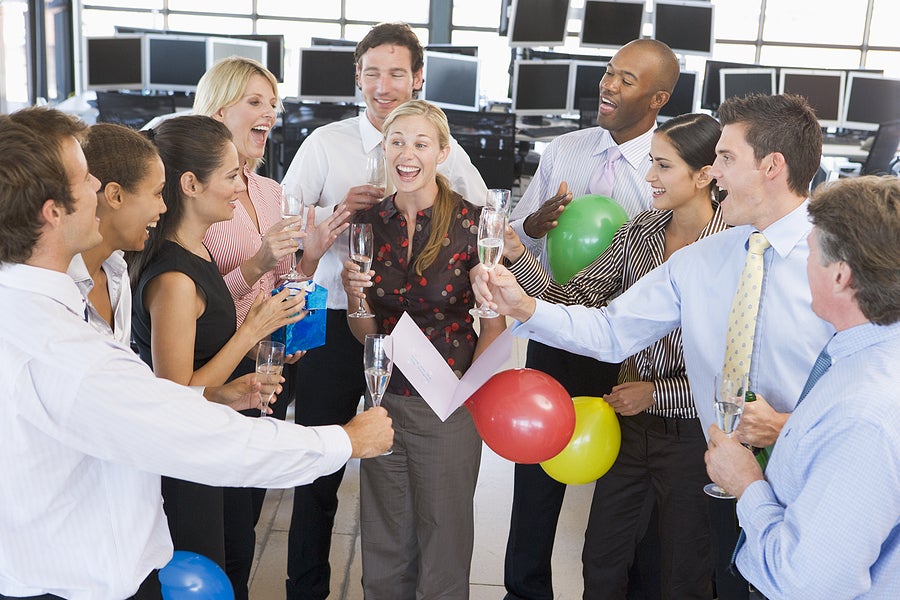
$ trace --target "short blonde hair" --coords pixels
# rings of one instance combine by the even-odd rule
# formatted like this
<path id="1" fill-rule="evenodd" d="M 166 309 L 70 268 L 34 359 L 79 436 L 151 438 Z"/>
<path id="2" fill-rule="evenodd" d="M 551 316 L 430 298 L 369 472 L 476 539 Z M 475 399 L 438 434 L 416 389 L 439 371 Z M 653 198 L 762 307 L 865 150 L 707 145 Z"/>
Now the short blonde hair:
<path id="1" fill-rule="evenodd" d="M 274 75 L 259 62 L 249 58 L 237 56 L 231 56 L 217 62 L 203 75 L 198 83 L 193 106 L 194 113 L 200 115 L 211 116 L 219 110 L 236 104 L 243 95 L 250 80 L 253 75 L 262 75 L 270 84 L 277 100 L 276 112 L 280 113 L 283 109 L 283 104 L 279 95 L 277 81 Z M 260 159 L 248 161 L 248 167 L 254 171 L 259 165 Z"/>

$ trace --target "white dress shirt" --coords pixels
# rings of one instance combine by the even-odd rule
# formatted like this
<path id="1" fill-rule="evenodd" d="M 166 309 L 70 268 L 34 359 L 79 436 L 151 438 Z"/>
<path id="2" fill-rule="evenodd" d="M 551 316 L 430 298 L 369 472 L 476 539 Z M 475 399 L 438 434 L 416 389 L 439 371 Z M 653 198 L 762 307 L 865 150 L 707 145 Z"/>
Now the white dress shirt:
<path id="1" fill-rule="evenodd" d="M 282 182 L 286 189 L 295 193 L 300 189 L 305 205 L 317 205 L 316 216 L 317 223 L 331 215 L 336 205 L 342 202 L 350 188 L 365 184 L 365 156 L 381 152 L 382 135 L 364 115 L 332 123 L 315 130 L 301 145 Z M 449 157 L 438 167 L 438 171 L 449 179 L 451 188 L 473 204 L 483 206 L 486 200 L 487 188 L 482 178 L 463 149 L 451 137 Z M 349 232 L 344 232 L 327 251 L 319 263 L 313 279 L 328 290 L 327 309 L 347 309 L 347 299 L 341 280 L 342 265 L 348 256 Z"/>
<path id="2" fill-rule="evenodd" d="M 746 257 L 747 241 L 754 228 L 742 225 L 699 240 L 673 254 L 666 262 L 643 277 L 608 306 L 600 309 L 550 304 L 538 299 L 534 316 L 514 329 L 515 333 L 558 348 L 617 363 L 659 339 L 681 325 L 685 364 L 698 414 L 705 430 L 714 420 L 713 400 L 714 378 L 723 365 L 729 310 Z M 807 236 L 811 228 L 807 215 L 807 202 L 762 231 L 773 246 L 765 251 L 765 271 L 750 371 L 750 388 L 761 394 L 778 412 L 791 412 L 819 352 L 835 329 L 813 313 L 806 274 Z"/>
<path id="3" fill-rule="evenodd" d="M 122 251 L 114 251 L 103 263 L 102 267 L 106 274 L 108 291 L 113 313 L 113 329 L 91 303 L 88 296 L 94 285 L 93 281 L 81 254 L 75 255 L 70 264 L 67 273 L 75 281 L 76 285 L 87 303 L 87 313 L 88 321 L 98 332 L 110 336 L 126 346 L 130 346 L 131 328 L 131 290 L 127 266 Z"/>
<path id="4" fill-rule="evenodd" d="M 0 381 L 4 418 L 0 420 L 0 593 L 14 597 L 51 593 L 73 600 L 108 600 L 130 597 L 151 570 L 164 566 L 173 554 L 160 494 L 160 474 L 207 484 L 224 486 L 287 487 L 305 484 L 342 466 L 352 453 L 348 437 L 340 426 L 304 428 L 272 419 L 248 419 L 227 407 L 208 402 L 195 392 L 167 380 L 156 378 L 138 356 L 110 338 L 100 335 L 84 321 L 84 299 L 69 275 L 31 266 L 0 264 Z"/>
<path id="5" fill-rule="evenodd" d="M 546 236 L 534 240 L 524 233 L 523 225 L 525 218 L 537 210 L 547 200 L 555 195 L 561 182 L 565 181 L 574 199 L 589 194 L 589 184 L 596 171 L 604 164 L 607 150 L 616 143 L 608 131 L 598 126 L 564 134 L 553 140 L 542 153 L 538 169 L 524 194 L 514 208 L 510 216 L 510 223 L 523 242 L 548 273 L 552 273 L 546 253 Z M 651 186 L 645 179 L 650 166 L 649 156 L 651 139 L 656 127 L 619 146 L 623 158 L 615 163 L 616 176 L 612 198 L 623 207 L 629 218 L 636 216 L 639 212 L 650 209 L 652 204 Z"/>

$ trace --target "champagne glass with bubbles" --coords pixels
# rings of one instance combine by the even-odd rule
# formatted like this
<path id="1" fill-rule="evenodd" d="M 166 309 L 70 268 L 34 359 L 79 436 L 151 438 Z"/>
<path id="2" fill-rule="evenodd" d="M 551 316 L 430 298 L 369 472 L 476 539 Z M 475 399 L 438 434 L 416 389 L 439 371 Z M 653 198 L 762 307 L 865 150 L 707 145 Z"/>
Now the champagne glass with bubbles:
<path id="1" fill-rule="evenodd" d="M 729 438 L 738 426 L 744 407 L 745 397 L 748 387 L 748 375 L 729 375 L 721 374 L 716 376 L 715 383 L 715 395 L 714 404 L 717 426 L 724 431 Z M 731 499 L 735 497 L 713 482 L 703 487 L 706 493 L 712 497 L 724 499 Z"/>
<path id="2" fill-rule="evenodd" d="M 479 223 L 477 244 L 480 262 L 489 270 L 499 263 L 503 251 L 504 235 L 507 219 L 505 211 L 492 208 L 484 207 L 481 212 Z M 492 318 L 500 316 L 497 312 L 485 306 L 470 309 L 470 314 L 481 318 Z"/>
<path id="3" fill-rule="evenodd" d="M 285 354 L 285 346 L 282 342 L 266 341 L 260 341 L 257 347 L 256 376 L 261 385 L 261 416 L 267 416 L 268 406 L 274 396 L 278 384 L 281 378 Z"/>
<path id="4" fill-rule="evenodd" d="M 290 192 L 282 187 L 281 206 L 281 216 L 283 220 L 302 215 L 304 208 L 301 195 Z M 288 281 L 300 281 L 308 278 L 300 274 L 296 269 L 296 252 L 291 252 L 291 267 L 289 272 L 281 276 L 281 279 Z"/>
<path id="5" fill-rule="evenodd" d="M 392 358 L 393 354 L 392 340 L 390 336 L 385 334 L 367 334 L 365 338 L 364 361 L 364 375 L 373 406 L 380 406 L 382 398 L 385 392 L 391 376 L 393 362 Z M 392 450 L 388 450 L 384 455 L 391 454 Z"/>
<path id="6" fill-rule="evenodd" d="M 360 272 L 364 273 L 370 270 L 374 252 L 374 243 L 372 225 L 368 223 L 352 223 L 350 226 L 349 258 L 355 263 L 360 266 Z M 366 310 L 362 298 L 360 298 L 358 308 L 355 312 L 347 314 L 349 318 L 373 318 L 375 315 Z"/>
<path id="7" fill-rule="evenodd" d="M 381 156 L 375 156 L 367 156 L 366 163 L 366 182 L 369 184 L 379 188 L 385 188 L 386 176 L 384 162 Z"/>

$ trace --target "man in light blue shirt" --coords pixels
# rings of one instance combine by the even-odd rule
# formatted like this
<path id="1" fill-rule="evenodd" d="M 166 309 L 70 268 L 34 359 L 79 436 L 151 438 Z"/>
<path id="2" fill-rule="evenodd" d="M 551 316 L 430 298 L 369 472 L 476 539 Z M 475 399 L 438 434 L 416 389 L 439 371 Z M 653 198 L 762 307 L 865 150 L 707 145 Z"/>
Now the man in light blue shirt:
<path id="1" fill-rule="evenodd" d="M 527 297 L 507 269 L 499 267 L 476 283 L 476 296 L 522 322 L 516 326 L 516 334 L 603 360 L 620 361 L 681 326 L 685 362 L 697 410 L 705 428 L 713 421 L 714 378 L 722 370 L 729 310 L 746 257 L 748 238 L 753 231 L 761 231 L 772 245 L 764 254 L 765 271 L 750 371 L 750 387 L 767 399 L 748 404 L 736 435 L 740 441 L 762 448 L 773 443 L 793 407 L 818 352 L 834 331 L 811 311 L 809 290 L 804 277 L 808 248 L 807 189 L 820 161 L 822 134 L 814 113 L 801 97 L 780 95 L 725 100 L 718 112 L 723 128 L 711 174 L 728 194 L 721 204 L 724 218 L 733 228 L 686 246 L 603 309 L 555 305 Z M 723 593 L 725 559 L 733 544 L 720 537 L 716 578 L 719 598 L 746 598 L 746 585 L 736 582 L 733 593 Z"/>
<path id="2" fill-rule="evenodd" d="M 900 252 L 900 179 L 865 177 L 837 182 L 817 193 L 809 209 L 813 224 L 807 270 L 813 310 L 838 330 L 820 355 L 794 411 L 781 432 L 764 476 L 751 454 L 712 425 L 706 463 L 711 478 L 738 497 L 737 512 L 747 540 L 740 546 L 736 562 L 741 573 L 769 599 L 826 598 L 833 600 L 856 598 L 900 598 L 900 421 L 896 417 L 900 404 L 900 375 L 896 363 L 900 353 Z"/>

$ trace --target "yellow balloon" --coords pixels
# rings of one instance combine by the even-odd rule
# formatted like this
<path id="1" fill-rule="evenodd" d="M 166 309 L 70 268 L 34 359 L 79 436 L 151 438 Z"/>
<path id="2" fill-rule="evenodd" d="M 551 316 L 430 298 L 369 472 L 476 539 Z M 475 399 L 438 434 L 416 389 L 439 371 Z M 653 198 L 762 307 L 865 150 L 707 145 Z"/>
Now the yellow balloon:
<path id="1" fill-rule="evenodd" d="M 566 484 L 582 484 L 594 481 L 606 473 L 614 463 L 619 451 L 621 442 L 621 431 L 615 411 L 606 402 L 603 398 L 580 396 L 573 398 L 576 416 L 575 430 L 569 444 L 555 457 L 540 463 L 545 472 L 554 479 Z"/>

